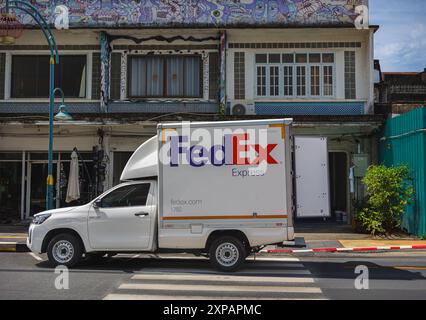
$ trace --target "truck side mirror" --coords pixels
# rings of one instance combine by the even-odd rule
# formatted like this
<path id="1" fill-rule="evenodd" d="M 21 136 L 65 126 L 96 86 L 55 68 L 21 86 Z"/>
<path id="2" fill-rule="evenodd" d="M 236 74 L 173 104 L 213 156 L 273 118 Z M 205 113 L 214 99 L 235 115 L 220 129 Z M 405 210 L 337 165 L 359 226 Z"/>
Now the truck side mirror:
<path id="1" fill-rule="evenodd" d="M 97 199 L 93 204 L 93 207 L 96 208 L 101 208 L 102 206 L 102 201 L 101 199 Z"/>

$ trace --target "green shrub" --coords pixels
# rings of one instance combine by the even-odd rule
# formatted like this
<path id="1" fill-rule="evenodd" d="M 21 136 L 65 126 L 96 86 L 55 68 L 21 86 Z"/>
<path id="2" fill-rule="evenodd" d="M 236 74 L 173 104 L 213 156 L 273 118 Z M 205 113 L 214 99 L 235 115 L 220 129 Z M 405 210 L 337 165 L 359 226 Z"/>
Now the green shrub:
<path id="1" fill-rule="evenodd" d="M 400 227 L 403 215 L 408 204 L 413 194 L 413 188 L 405 182 L 409 179 L 407 166 L 391 167 L 381 166 L 371 166 L 368 170 L 363 182 L 367 187 L 367 201 L 365 207 L 358 212 L 358 219 L 364 228 L 373 235 L 377 233 L 389 233 L 394 231 Z"/>

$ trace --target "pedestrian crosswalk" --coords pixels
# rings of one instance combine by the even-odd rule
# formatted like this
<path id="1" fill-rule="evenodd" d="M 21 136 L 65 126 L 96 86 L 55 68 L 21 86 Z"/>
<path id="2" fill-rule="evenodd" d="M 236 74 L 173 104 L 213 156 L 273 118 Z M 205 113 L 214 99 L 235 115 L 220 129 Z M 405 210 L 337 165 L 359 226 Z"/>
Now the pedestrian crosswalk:
<path id="1" fill-rule="evenodd" d="M 322 291 L 317 285 L 312 275 L 299 259 L 290 257 L 282 257 L 278 258 L 256 258 L 256 261 L 248 261 L 244 268 L 235 273 L 229 274 L 218 272 L 212 269 L 205 263 L 195 267 L 193 264 L 185 265 L 185 258 L 180 267 L 164 267 L 159 260 L 157 268 L 150 266 L 137 272 L 125 282 L 120 285 L 103 299 L 108 300 L 248 300 L 276 300 L 325 299 Z"/>

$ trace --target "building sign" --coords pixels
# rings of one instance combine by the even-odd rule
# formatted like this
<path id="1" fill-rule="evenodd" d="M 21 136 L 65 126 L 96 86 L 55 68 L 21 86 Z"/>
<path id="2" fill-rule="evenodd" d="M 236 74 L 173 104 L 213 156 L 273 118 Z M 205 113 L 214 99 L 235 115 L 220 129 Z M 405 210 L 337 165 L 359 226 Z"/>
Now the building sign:
<path id="1" fill-rule="evenodd" d="M 355 25 L 356 21 L 360 24 L 359 15 L 365 17 L 365 9 L 362 14 L 358 8 L 368 6 L 368 0 L 113 0 L 95 0 L 89 1 L 69 0 L 64 2 L 69 9 L 69 21 L 70 27 L 90 27 L 147 26 L 172 27 L 183 26 L 187 27 L 208 26 L 215 27 L 263 25 L 267 26 L 334 25 Z M 56 7 L 59 1 L 40 0 L 30 2 L 39 8 L 42 13 L 50 23 L 55 24 L 57 14 L 55 8 L 64 7 L 60 5 Z M 16 12 L 24 24 L 34 24 L 32 18 L 21 12 Z"/>

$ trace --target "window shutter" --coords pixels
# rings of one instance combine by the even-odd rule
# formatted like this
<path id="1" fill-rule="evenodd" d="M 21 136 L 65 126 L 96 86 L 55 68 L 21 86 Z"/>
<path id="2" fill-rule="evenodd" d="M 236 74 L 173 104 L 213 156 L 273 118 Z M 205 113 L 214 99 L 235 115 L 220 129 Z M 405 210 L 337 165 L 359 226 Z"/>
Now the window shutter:
<path id="1" fill-rule="evenodd" d="M 234 98 L 237 100 L 244 100 L 245 98 L 245 53 L 243 52 L 235 52 L 234 57 Z"/>
<path id="2" fill-rule="evenodd" d="M 3 100 L 5 96 L 4 96 L 5 78 L 5 60 L 6 54 L 4 53 L 0 53 L 0 99 Z"/>
<path id="3" fill-rule="evenodd" d="M 121 53 L 112 53 L 111 58 L 111 67 L 110 92 L 110 96 L 111 100 L 120 100 L 120 95 L 121 73 Z"/>
<path id="4" fill-rule="evenodd" d="M 219 87 L 219 55 L 217 52 L 213 52 L 209 54 L 209 99 L 212 100 L 218 100 Z"/>
<path id="5" fill-rule="evenodd" d="M 100 98 L 100 73 L 101 69 L 100 60 L 100 53 L 93 53 L 92 60 L 92 99 L 97 100 L 101 99 Z"/>

